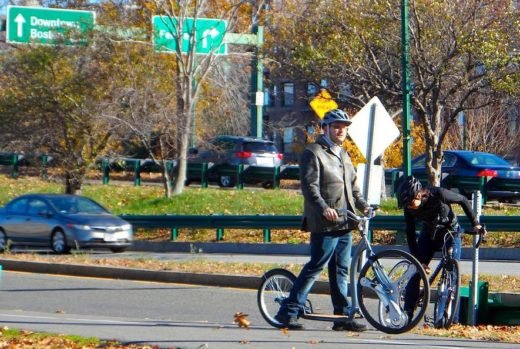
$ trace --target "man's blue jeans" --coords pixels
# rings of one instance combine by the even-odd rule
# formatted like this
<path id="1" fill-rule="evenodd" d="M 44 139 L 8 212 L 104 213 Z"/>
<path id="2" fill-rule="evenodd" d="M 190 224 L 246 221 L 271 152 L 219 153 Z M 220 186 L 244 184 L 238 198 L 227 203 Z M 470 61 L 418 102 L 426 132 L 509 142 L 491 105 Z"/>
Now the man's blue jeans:
<path id="1" fill-rule="evenodd" d="M 289 297 L 285 300 L 280 309 L 279 314 L 291 317 L 296 317 L 305 304 L 308 295 L 315 282 L 326 265 L 328 264 L 329 281 L 334 314 L 342 315 L 346 313 L 350 304 L 348 300 L 349 270 L 351 260 L 352 240 L 352 235 L 350 231 L 342 231 L 323 233 L 311 233 L 311 238 L 310 245 L 311 251 L 310 261 L 306 263 L 296 280 L 290 293 Z"/>

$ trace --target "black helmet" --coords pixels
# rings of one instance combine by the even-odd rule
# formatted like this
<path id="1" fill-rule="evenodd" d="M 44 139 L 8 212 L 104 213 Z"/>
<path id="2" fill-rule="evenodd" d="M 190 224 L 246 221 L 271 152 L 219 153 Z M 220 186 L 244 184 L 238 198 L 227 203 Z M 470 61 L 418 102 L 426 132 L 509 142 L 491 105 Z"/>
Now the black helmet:
<path id="1" fill-rule="evenodd" d="M 418 192 L 422 189 L 422 185 L 420 181 L 416 178 L 412 176 L 408 176 L 399 186 L 397 199 L 398 201 L 398 207 L 401 208 L 405 207 L 409 205 L 410 201 L 416 197 Z"/>
<path id="2" fill-rule="evenodd" d="M 335 109 L 328 111 L 324 116 L 324 117 L 322 121 L 322 125 L 328 125 L 335 122 L 342 122 L 348 124 L 346 125 L 350 125 L 352 122 L 349 117 L 347 113 L 340 109 Z"/>

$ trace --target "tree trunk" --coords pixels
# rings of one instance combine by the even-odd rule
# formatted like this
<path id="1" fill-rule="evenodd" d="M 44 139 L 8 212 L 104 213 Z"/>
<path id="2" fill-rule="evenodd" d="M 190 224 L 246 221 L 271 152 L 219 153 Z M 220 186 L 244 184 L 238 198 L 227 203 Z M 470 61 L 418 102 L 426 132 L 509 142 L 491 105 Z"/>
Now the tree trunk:
<path id="1" fill-rule="evenodd" d="M 82 180 L 83 180 L 82 176 L 78 176 L 78 174 L 70 171 L 66 171 L 65 176 L 65 193 L 68 194 L 78 195 L 81 194 Z"/>
<path id="2" fill-rule="evenodd" d="M 175 184 L 173 190 L 173 195 L 177 195 L 182 193 L 185 185 L 186 180 L 187 160 L 187 156 L 189 140 L 189 132 L 183 132 L 181 136 L 181 140 L 180 145 L 178 162 L 175 171 L 176 176 L 175 180 Z"/>
<path id="3" fill-rule="evenodd" d="M 165 189 L 165 193 L 167 198 L 171 198 L 173 194 L 173 183 L 174 177 L 175 165 L 173 164 L 172 163 L 170 167 L 170 160 L 164 160 L 162 161 L 163 169 L 163 184 Z"/>

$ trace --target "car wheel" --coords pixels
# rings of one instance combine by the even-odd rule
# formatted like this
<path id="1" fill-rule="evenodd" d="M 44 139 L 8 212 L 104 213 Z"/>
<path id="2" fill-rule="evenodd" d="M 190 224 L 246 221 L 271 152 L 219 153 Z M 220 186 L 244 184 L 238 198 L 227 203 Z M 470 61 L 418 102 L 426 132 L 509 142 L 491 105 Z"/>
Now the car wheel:
<path id="1" fill-rule="evenodd" d="M 121 253 L 125 251 L 126 249 L 126 247 L 113 247 L 109 249 L 114 253 Z"/>
<path id="2" fill-rule="evenodd" d="M 7 246 L 7 237 L 5 233 L 1 228 L 0 230 L 0 253 L 2 253 L 6 250 Z"/>
<path id="3" fill-rule="evenodd" d="M 51 247 L 54 252 L 60 254 L 68 253 L 70 251 L 70 247 L 67 246 L 67 243 L 65 235 L 63 231 L 61 230 L 57 230 L 52 234 L 51 241 Z"/>
<path id="4" fill-rule="evenodd" d="M 221 175 L 220 177 L 219 175 L 219 179 L 218 183 L 220 187 L 232 187 L 235 185 L 235 181 L 232 177 L 232 176 Z"/>

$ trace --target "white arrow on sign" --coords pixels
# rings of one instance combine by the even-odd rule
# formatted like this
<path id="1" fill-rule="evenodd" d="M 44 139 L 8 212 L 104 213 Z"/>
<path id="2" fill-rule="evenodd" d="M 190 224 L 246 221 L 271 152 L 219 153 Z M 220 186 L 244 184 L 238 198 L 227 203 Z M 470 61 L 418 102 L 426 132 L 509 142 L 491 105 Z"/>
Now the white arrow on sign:
<path id="1" fill-rule="evenodd" d="M 18 14 L 15 19 L 14 21 L 17 23 L 17 35 L 18 37 L 22 37 L 23 33 L 23 25 L 26 21 L 24 17 L 20 14 Z"/>
<path id="2" fill-rule="evenodd" d="M 220 32 L 214 28 L 210 28 L 212 29 L 205 30 L 202 34 L 202 46 L 203 48 L 207 48 L 208 46 L 208 38 L 207 40 L 208 34 L 213 38 L 214 38 L 220 34 Z"/>

